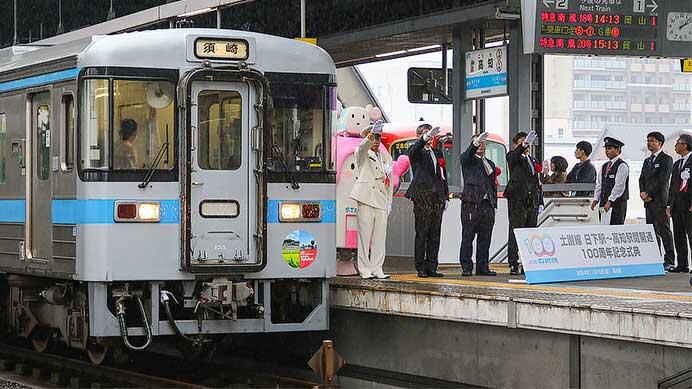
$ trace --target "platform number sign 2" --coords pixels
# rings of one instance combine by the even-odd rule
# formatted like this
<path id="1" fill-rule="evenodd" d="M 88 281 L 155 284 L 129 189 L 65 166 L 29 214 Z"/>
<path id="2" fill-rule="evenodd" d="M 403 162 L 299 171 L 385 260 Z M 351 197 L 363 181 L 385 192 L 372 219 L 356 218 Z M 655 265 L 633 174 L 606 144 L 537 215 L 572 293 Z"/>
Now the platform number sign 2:
<path id="1" fill-rule="evenodd" d="M 556 0 L 555 7 L 557 9 L 568 9 L 568 0 Z"/>

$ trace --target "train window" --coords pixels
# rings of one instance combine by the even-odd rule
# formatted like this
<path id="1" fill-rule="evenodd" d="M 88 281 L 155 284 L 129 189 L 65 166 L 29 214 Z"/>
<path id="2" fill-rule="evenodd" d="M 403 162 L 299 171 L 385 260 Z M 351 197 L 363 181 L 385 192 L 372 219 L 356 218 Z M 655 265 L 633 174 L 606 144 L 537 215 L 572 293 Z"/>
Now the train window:
<path id="1" fill-rule="evenodd" d="M 61 139 L 63 140 L 63 150 L 61 150 L 62 160 L 62 166 L 63 170 L 71 170 L 74 165 L 74 142 L 75 120 L 74 97 L 70 94 L 65 94 L 62 99 L 62 114 L 63 114 Z"/>
<path id="2" fill-rule="evenodd" d="M 486 157 L 493 161 L 497 167 L 501 168 L 501 175 L 498 177 L 499 185 L 504 187 L 507 183 L 508 174 L 507 176 L 506 149 L 504 145 L 500 143 L 490 141 L 486 143 Z"/>
<path id="3" fill-rule="evenodd" d="M 48 105 L 42 105 L 38 107 L 36 121 L 37 162 L 37 175 L 39 180 L 48 180 L 50 173 L 50 144 L 51 140 L 50 125 L 50 109 Z"/>
<path id="4" fill-rule="evenodd" d="M 113 170 L 130 170 L 147 169 L 151 166 L 162 147 L 167 143 L 167 154 L 160 160 L 158 168 L 171 169 L 174 163 L 174 148 L 171 144 L 174 140 L 173 128 L 174 118 L 174 85 L 165 81 L 113 80 L 113 106 L 114 128 L 112 132 Z"/>
<path id="5" fill-rule="evenodd" d="M 84 81 L 83 94 L 81 100 L 81 108 L 80 113 L 81 123 L 80 146 L 80 164 L 83 169 L 101 169 L 109 167 L 109 150 L 108 143 L 109 135 L 110 107 L 109 98 L 110 94 L 109 85 L 109 81 L 104 79 L 90 79 Z"/>
<path id="6" fill-rule="evenodd" d="M 325 152 L 324 142 L 328 142 L 332 134 L 324 132 L 331 127 L 329 124 L 331 112 L 330 102 L 335 104 L 335 95 L 332 99 L 332 90 L 323 85 L 272 82 L 271 87 L 271 95 L 273 102 L 273 108 L 269 117 L 270 139 L 272 150 L 269 169 L 278 172 L 283 172 L 286 168 L 296 172 L 317 172 L 327 170 L 333 170 L 333 164 L 330 157 L 331 147 L 328 143 Z"/>
<path id="7" fill-rule="evenodd" d="M 199 129 L 199 165 L 202 169 L 213 170 L 236 170 L 241 166 L 242 144 L 242 100 L 239 92 L 229 91 L 202 91 L 199 95 L 198 107 Z"/>
<path id="8" fill-rule="evenodd" d="M 0 113 L 0 184 L 5 183 L 6 181 L 6 160 L 7 150 L 6 152 L 7 144 L 7 130 L 6 113 Z"/>

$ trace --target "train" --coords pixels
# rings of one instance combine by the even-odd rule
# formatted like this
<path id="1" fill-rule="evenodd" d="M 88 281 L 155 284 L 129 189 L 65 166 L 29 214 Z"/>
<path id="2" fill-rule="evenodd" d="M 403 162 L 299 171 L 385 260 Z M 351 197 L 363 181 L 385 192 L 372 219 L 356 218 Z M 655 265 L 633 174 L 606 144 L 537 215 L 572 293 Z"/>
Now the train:
<path id="1" fill-rule="evenodd" d="M 83 351 L 92 363 L 101 364 L 119 351 L 146 349 L 155 338 L 175 339 L 189 350 L 200 350 L 217 338 L 228 334 L 323 330 L 328 328 L 328 279 L 335 275 L 336 174 L 332 143 L 336 118 L 336 68 L 330 56 L 319 47 L 299 41 L 245 31 L 182 28 L 97 36 L 53 46 L 17 46 L 0 50 L 0 334 L 28 339 L 38 352 L 59 345 Z"/>

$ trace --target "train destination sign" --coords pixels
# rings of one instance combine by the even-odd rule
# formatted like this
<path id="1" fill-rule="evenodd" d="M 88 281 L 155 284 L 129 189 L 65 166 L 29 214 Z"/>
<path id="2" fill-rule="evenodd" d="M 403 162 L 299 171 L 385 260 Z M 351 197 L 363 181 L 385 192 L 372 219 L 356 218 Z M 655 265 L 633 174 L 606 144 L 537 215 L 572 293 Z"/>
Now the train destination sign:
<path id="1" fill-rule="evenodd" d="M 248 59 L 248 42 L 244 40 L 214 39 L 199 38 L 195 42 L 195 56 L 204 59 L 240 60 L 244 60 Z"/>
<path id="2" fill-rule="evenodd" d="M 522 0 L 522 17 L 525 53 L 604 55 L 689 57 L 692 50 L 692 2 L 664 0 Z"/>

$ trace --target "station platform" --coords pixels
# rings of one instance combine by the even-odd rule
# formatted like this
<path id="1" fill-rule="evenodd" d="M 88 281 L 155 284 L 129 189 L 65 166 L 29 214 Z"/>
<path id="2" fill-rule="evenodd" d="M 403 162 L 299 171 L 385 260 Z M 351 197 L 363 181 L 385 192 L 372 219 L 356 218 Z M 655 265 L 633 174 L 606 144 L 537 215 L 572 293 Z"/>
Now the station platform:
<path id="1" fill-rule="evenodd" d="M 506 265 L 492 265 L 498 275 L 494 277 L 481 276 L 461 277 L 459 266 L 439 268 L 445 278 L 418 278 L 412 270 L 414 265 L 409 260 L 408 268 L 399 260 L 384 268 L 391 278 L 384 280 L 364 280 L 358 277 L 337 277 L 331 281 L 331 309 L 339 309 L 506 327 L 620 340 L 686 348 L 692 348 L 692 290 L 689 274 L 670 273 L 663 276 L 533 285 L 520 283 L 524 276 L 510 276 Z"/>

